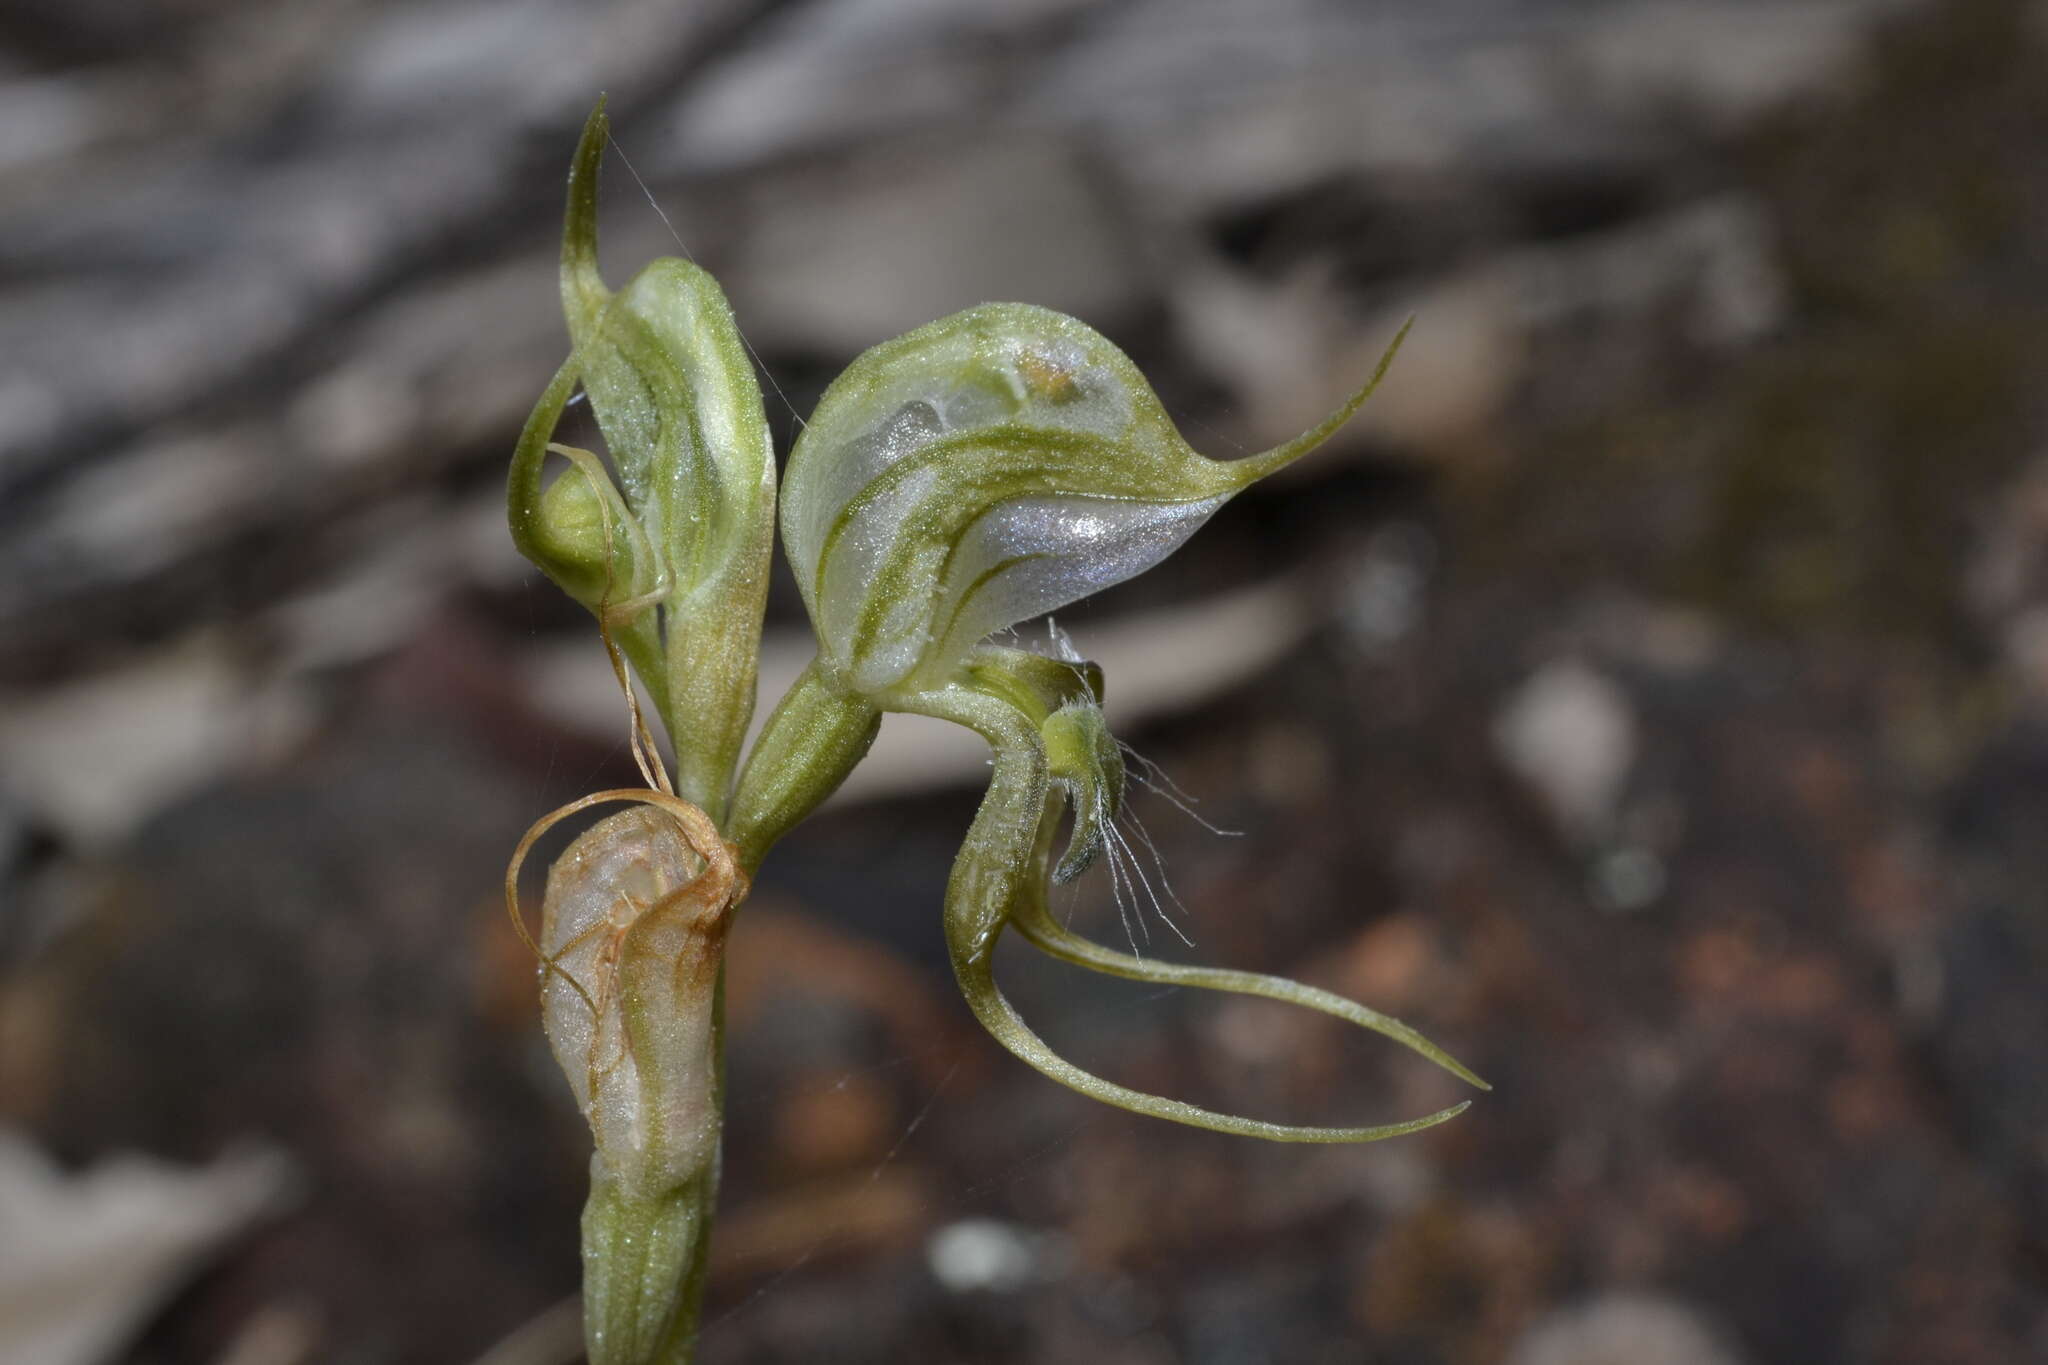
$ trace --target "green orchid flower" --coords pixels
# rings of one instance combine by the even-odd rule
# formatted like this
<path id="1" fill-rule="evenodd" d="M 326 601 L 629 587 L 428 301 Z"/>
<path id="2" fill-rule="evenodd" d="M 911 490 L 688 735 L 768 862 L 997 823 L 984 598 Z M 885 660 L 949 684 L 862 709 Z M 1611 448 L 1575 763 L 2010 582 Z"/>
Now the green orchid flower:
<path id="1" fill-rule="evenodd" d="M 735 837 L 752 867 L 767 847 L 836 786 L 863 753 L 881 711 L 927 712 L 975 647 L 992 634 L 1132 578 L 1169 555 L 1236 493 L 1314 450 L 1363 405 L 1382 378 L 1407 329 L 1391 345 L 1371 378 L 1320 425 L 1276 449 L 1230 462 L 1208 459 L 1186 444 L 1137 367 L 1105 337 L 1074 318 L 1027 304 L 988 304 L 943 319 L 865 352 L 828 388 L 790 455 L 781 500 L 782 539 L 817 636 L 819 655 L 771 720 L 739 783 Z"/>
<path id="2" fill-rule="evenodd" d="M 1167 557 L 1235 493 L 1314 449 L 1367 401 L 1378 373 L 1319 427 L 1274 450 L 1237 461 L 1211 461 L 1187 446 L 1135 365 L 1100 334 L 1073 318 L 1025 304 L 989 304 L 956 314 L 865 352 L 828 389 L 791 455 L 781 513 L 784 542 L 819 638 L 820 658 L 846 686 L 882 702 L 946 684 L 971 647 L 996 632 L 1132 578 Z"/>
<path id="3" fill-rule="evenodd" d="M 1029 304 L 989 304 L 959 313 L 867 351 L 828 389 L 790 455 L 780 501 L 780 531 L 818 642 L 817 656 L 776 706 L 745 758 L 777 504 L 774 461 L 757 380 L 728 305 L 712 277 L 687 260 L 656 260 L 614 293 L 596 266 L 596 183 L 608 131 L 601 103 L 586 125 L 570 178 L 560 277 L 571 350 L 529 417 L 512 459 L 507 511 L 517 547 L 596 618 L 623 691 L 646 790 L 599 791 L 543 817 L 520 844 L 506 878 L 507 906 L 525 937 L 517 875 L 534 842 L 559 821 L 602 802 L 631 804 L 575 838 L 550 871 L 537 936 L 546 1034 L 594 1137 L 590 1195 L 583 1218 L 585 1336 L 592 1365 L 682 1365 L 693 1352 L 722 1131 L 722 964 L 727 932 L 767 851 L 843 782 L 870 747 L 885 711 L 935 716 L 974 729 L 992 748 L 991 782 L 951 871 L 942 913 L 946 942 L 967 1004 L 998 1042 L 1045 1075 L 1110 1105 L 1190 1125 L 1283 1141 L 1368 1142 L 1440 1123 L 1466 1106 L 1375 1127 L 1297 1127 L 1221 1113 L 1114 1084 L 1059 1057 L 1016 1013 L 993 978 L 993 952 L 1007 929 L 1068 964 L 1138 980 L 1262 996 L 1320 1011 L 1392 1038 L 1483 1089 L 1476 1076 L 1407 1026 L 1346 999 L 1282 978 L 1151 960 L 1080 937 L 1047 912 L 1046 890 L 1130 851 L 1119 829 L 1129 785 L 1122 748 L 1105 722 L 1103 673 L 1056 636 L 1052 655 L 990 643 L 990 636 L 1142 573 L 1170 554 L 1236 493 L 1313 450 L 1367 401 L 1401 343 L 1398 335 L 1370 380 L 1311 432 L 1261 455 L 1217 462 L 1190 448 L 1135 365 L 1095 330 Z M 606 453 L 555 443 L 556 427 L 579 392 L 588 398 Z M 632 674 L 647 689 L 675 756 L 673 780 L 638 705 Z"/>
<path id="4" fill-rule="evenodd" d="M 1053 659 L 984 644 L 989 635 L 1132 577 L 1168 556 L 1235 493 L 1314 449 L 1367 401 L 1400 344 L 1398 336 L 1372 377 L 1321 425 L 1272 451 L 1227 463 L 1202 457 L 1183 440 L 1137 368 L 1099 333 L 1072 318 L 1026 304 L 972 308 L 867 351 L 826 392 L 790 457 L 782 495 L 782 536 L 819 641 L 819 656 L 777 713 L 741 785 L 737 816 L 743 849 L 773 837 L 842 776 L 818 760 L 829 736 L 852 766 L 884 710 L 937 716 L 975 729 L 994 750 L 992 782 L 949 881 L 944 923 L 957 977 L 978 1018 L 1010 1051 L 1051 1077 L 1110 1104 L 1188 1124 L 1288 1141 L 1366 1141 L 1424 1128 L 1462 1112 L 1462 1104 L 1415 1121 L 1375 1127 L 1300 1128 L 1229 1116 L 1117 1086 L 1061 1060 L 1023 1023 L 995 985 L 991 965 L 996 940 L 1010 926 L 1053 956 L 1109 974 L 1287 999 L 1394 1038 L 1476 1085 L 1479 1078 L 1405 1025 L 1349 1001 L 1282 979 L 1147 961 L 1073 936 L 1044 911 L 1045 884 L 1075 878 L 1101 853 L 1124 799 L 1124 760 L 1100 712 L 1101 672 L 1075 658 Z M 1056 866 L 1049 861 L 1056 829 L 1071 809 L 1074 833 Z M 765 792 L 780 796 L 774 821 L 750 822 Z M 779 746 L 784 733 L 800 738 L 792 765 Z"/>

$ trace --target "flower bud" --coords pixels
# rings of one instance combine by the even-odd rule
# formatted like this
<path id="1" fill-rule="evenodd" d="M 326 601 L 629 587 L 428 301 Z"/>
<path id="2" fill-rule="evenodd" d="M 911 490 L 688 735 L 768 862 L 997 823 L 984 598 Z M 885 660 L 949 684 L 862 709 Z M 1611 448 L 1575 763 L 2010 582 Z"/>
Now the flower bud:
<path id="1" fill-rule="evenodd" d="M 555 479 L 541 496 L 531 527 L 534 543 L 553 567 L 554 579 L 591 610 L 614 613 L 613 624 L 629 628 L 647 594 L 657 589 L 658 566 L 638 522 L 633 519 L 598 456 L 586 450 L 551 444 L 546 449 L 570 460 L 574 467 Z"/>
<path id="2" fill-rule="evenodd" d="M 574 351 L 536 406 L 516 449 L 508 492 L 509 517 L 518 548 L 578 600 L 601 616 L 652 694 L 677 752 L 677 790 L 715 816 L 722 815 L 752 706 L 773 533 L 775 470 L 772 445 L 753 368 L 723 294 L 709 275 L 691 262 L 669 257 L 653 262 L 616 294 L 605 287 L 597 267 L 595 186 L 608 131 L 601 104 L 588 121 L 572 168 L 560 287 Z M 547 442 L 578 384 L 588 395 L 613 471 L 592 455 L 542 490 L 545 453 L 577 454 Z"/>

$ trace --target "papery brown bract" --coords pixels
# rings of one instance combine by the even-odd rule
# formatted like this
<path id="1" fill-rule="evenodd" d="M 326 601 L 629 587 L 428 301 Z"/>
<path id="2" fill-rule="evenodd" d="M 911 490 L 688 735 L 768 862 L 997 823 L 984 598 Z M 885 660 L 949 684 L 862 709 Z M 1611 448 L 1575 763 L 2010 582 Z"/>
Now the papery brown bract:
<path id="1" fill-rule="evenodd" d="M 717 1142 L 713 1001 L 733 881 L 710 872 L 667 812 L 644 805 L 609 816 L 576 839 L 549 870 L 539 944 L 554 966 L 543 974 L 543 1019 L 549 1042 L 593 1131 L 599 1156 L 628 1187 L 652 1193 L 682 1182 L 714 1159 Z"/>
<path id="2" fill-rule="evenodd" d="M 550 870 L 536 950 L 541 959 L 543 1020 L 550 1042 L 596 1141 L 583 1230 L 585 1342 L 592 1365 L 630 1365 L 688 1359 L 703 1282 L 703 1253 L 718 1188 L 722 1097 L 720 971 L 727 928 L 750 885 L 732 850 L 700 807 L 664 791 L 620 789 L 595 793 L 553 811 L 529 829 L 506 870 L 507 905 L 521 931 L 517 879 L 528 851 L 557 822 L 594 805 L 627 801 L 635 807 L 601 821 L 572 842 Z"/>

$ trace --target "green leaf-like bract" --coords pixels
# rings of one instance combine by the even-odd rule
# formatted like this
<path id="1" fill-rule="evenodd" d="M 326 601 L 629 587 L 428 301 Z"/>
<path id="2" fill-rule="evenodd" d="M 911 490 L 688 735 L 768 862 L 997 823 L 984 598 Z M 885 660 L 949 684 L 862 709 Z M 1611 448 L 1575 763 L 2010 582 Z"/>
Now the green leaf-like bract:
<path id="1" fill-rule="evenodd" d="M 689 261 L 669 257 L 651 263 L 616 294 L 604 286 L 597 264 L 596 189 L 608 129 L 601 104 L 586 125 L 571 175 L 562 254 L 562 299 L 574 350 L 529 420 L 514 459 L 509 495 L 511 524 L 518 547 L 579 601 L 601 614 L 654 697 L 677 754 L 677 792 L 721 819 L 751 711 L 773 533 L 775 474 L 772 444 L 753 368 L 723 293 L 709 274 Z M 578 384 L 588 395 L 618 478 L 614 489 L 597 461 L 585 461 L 544 492 L 541 481 L 548 439 Z"/>

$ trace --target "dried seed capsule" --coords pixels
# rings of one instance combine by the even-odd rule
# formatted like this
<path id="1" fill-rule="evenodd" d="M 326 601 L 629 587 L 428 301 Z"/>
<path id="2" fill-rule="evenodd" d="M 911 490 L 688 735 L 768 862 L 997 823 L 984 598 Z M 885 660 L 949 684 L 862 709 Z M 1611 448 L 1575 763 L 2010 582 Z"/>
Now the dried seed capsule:
<path id="1" fill-rule="evenodd" d="M 718 1130 L 714 1088 L 713 1004 L 733 879 L 730 866 L 715 872 L 684 838 L 673 815 L 643 804 L 609 817 L 579 837 L 554 864 L 548 879 L 539 946 L 553 965 L 544 969 L 543 1016 L 550 1043 L 593 1130 L 599 1155 L 625 1185 L 653 1194 L 687 1179 L 713 1158 Z"/>
<path id="2" fill-rule="evenodd" d="M 556 810 L 529 830 L 507 869 L 507 903 L 517 919 L 517 872 L 535 841 L 558 821 L 593 804 L 628 801 L 636 804 L 586 830 L 558 859 L 549 873 L 537 951 L 542 959 L 543 1020 L 548 1039 L 596 1139 L 591 1194 L 583 1219 L 586 1343 L 594 1365 L 634 1365 L 679 1357 L 694 1327 L 704 1242 L 717 1185 L 720 1125 L 719 975 L 727 927 L 749 884 L 724 840 L 699 807 L 664 792 L 617 790 L 597 793 Z"/>

